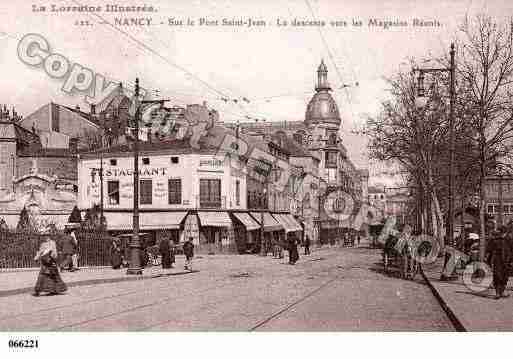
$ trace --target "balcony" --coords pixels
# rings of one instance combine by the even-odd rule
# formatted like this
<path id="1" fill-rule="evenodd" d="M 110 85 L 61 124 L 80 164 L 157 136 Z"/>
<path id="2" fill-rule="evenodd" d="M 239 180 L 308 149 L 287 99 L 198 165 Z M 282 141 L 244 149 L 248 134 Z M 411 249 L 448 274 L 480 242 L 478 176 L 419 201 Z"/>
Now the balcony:
<path id="1" fill-rule="evenodd" d="M 209 209 L 226 208 L 226 196 L 214 197 L 208 197 L 196 196 L 196 208 Z"/>

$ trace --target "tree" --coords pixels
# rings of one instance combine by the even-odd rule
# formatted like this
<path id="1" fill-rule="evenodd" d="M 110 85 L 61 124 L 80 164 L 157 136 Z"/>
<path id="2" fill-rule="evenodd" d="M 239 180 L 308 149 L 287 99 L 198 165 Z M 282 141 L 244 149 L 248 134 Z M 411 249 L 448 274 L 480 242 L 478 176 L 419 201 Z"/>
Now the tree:
<path id="1" fill-rule="evenodd" d="M 444 214 L 447 208 L 449 169 L 449 107 L 446 100 L 449 87 L 447 76 L 443 74 L 433 74 L 432 83 L 427 92 L 428 102 L 420 109 L 416 104 L 417 90 L 415 78 L 410 74 L 400 72 L 388 80 L 390 87 L 390 98 L 382 102 L 382 111 L 377 117 L 368 117 L 363 132 L 369 136 L 369 150 L 371 158 L 399 165 L 406 174 L 406 183 L 414 189 L 417 196 L 416 207 L 419 214 L 421 231 L 443 240 L 445 219 Z M 473 186 L 469 173 L 477 170 L 473 162 L 476 149 L 464 134 L 471 132 L 463 121 L 455 121 L 455 172 L 455 187 L 461 195 L 461 189 Z M 455 108 L 456 119 L 461 118 L 461 105 Z M 412 67 L 417 67 L 413 60 Z"/>
<path id="2" fill-rule="evenodd" d="M 458 74 L 461 79 L 462 96 L 466 103 L 466 119 L 473 130 L 469 139 L 474 142 L 479 151 L 475 161 L 479 167 L 480 259 L 484 259 L 486 242 L 485 218 L 486 196 L 485 186 L 487 177 L 495 166 L 511 166 L 510 158 L 513 147 L 513 104 L 511 100 L 513 92 L 513 21 L 512 17 L 505 24 L 498 24 L 490 16 L 479 15 L 471 22 L 467 17 L 461 29 L 465 42 L 459 47 L 461 60 L 458 64 Z"/>
<path id="3" fill-rule="evenodd" d="M 69 217 L 68 222 L 71 223 L 81 223 L 82 221 L 81 214 L 77 206 L 75 205 Z"/>

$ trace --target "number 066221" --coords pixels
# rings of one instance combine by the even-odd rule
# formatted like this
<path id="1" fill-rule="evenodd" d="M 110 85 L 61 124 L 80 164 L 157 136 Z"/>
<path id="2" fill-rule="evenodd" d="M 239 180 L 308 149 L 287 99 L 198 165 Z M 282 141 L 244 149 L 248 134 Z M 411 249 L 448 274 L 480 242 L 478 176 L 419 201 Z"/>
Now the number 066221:
<path id="1" fill-rule="evenodd" d="M 38 348 L 38 340 L 34 339 L 21 339 L 19 340 L 9 340 L 8 343 L 9 348 Z"/>

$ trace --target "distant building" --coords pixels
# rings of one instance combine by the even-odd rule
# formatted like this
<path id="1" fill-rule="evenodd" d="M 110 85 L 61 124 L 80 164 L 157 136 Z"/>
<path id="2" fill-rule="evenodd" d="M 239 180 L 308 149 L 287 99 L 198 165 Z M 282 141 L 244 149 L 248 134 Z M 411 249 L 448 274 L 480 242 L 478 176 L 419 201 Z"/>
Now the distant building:
<path id="1" fill-rule="evenodd" d="M 0 218 L 4 219 L 9 227 L 14 228 L 17 224 L 21 210 L 26 207 L 33 221 L 42 227 L 52 222 L 61 228 L 66 222 L 76 201 L 77 180 L 76 175 L 76 158 L 74 153 L 67 148 L 57 148 L 45 147 L 41 142 L 40 133 L 26 129 L 19 124 L 20 121 L 13 116 L 3 116 L 0 120 Z"/>
<path id="2" fill-rule="evenodd" d="M 502 212 L 503 218 L 502 223 L 506 224 L 513 220 L 513 176 L 487 176 L 485 185 L 486 213 L 491 216 L 496 224 L 500 224 L 500 203 L 502 203 L 503 210 Z"/>
<path id="3" fill-rule="evenodd" d="M 322 182 L 328 193 L 339 191 L 351 196 L 355 205 L 355 213 L 367 199 L 361 195 L 367 188 L 368 174 L 358 170 L 349 158 L 339 135 L 341 120 L 338 107 L 330 93 L 331 89 L 327 79 L 327 68 L 322 60 L 317 71 L 317 81 L 314 94 L 307 106 L 304 121 L 271 121 L 247 122 L 236 124 L 225 122 L 225 126 L 234 129 L 239 127 L 242 133 L 272 143 L 281 143 L 280 147 L 284 148 L 288 153 L 289 161 L 305 170 L 304 175 L 309 174 L 318 178 Z M 305 223 L 305 232 L 313 234 L 309 236 L 314 240 L 327 240 L 334 237 L 339 237 L 341 230 L 349 225 L 342 225 L 341 221 L 324 213 L 325 202 L 329 196 L 318 194 L 316 189 L 322 187 L 321 183 L 315 188 L 302 189 L 309 195 L 308 204 L 309 212 L 315 208 L 315 212 L 310 212 Z M 337 198 L 332 205 L 336 208 L 343 207 L 342 200 Z M 349 227 L 361 227 L 353 220 Z M 307 161 L 309 166 L 300 166 Z M 297 208 L 305 208 L 304 204 Z"/>

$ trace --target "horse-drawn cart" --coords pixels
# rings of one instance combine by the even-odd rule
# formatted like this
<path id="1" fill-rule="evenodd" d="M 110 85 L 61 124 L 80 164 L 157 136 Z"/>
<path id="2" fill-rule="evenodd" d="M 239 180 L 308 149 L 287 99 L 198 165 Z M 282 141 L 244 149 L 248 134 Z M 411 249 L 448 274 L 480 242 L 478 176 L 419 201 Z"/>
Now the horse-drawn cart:
<path id="1" fill-rule="evenodd" d="M 393 267 L 400 272 L 400 278 L 413 280 L 419 271 L 419 265 L 415 255 L 415 245 L 411 239 L 401 238 L 391 235 L 389 235 L 384 245 L 383 252 L 383 262 L 384 272 L 388 274 L 391 273 Z"/>

